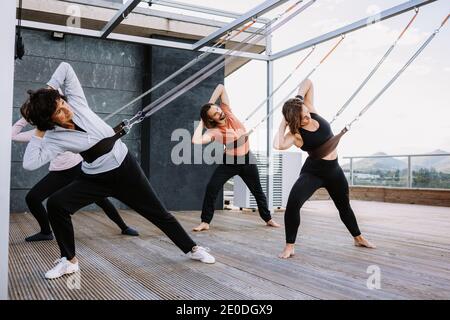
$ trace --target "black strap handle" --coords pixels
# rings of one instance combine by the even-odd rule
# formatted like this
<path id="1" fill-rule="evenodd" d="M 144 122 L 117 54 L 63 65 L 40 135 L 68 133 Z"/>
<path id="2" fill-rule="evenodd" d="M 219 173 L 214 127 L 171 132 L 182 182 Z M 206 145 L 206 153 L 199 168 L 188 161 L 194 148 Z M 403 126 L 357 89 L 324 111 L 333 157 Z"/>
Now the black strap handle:
<path id="1" fill-rule="evenodd" d="M 16 34 L 15 53 L 15 60 L 18 59 L 22 59 L 25 53 L 25 50 L 22 37 L 21 36 L 21 31 L 22 11 L 22 0 L 19 0 L 18 15 L 18 25 Z"/>

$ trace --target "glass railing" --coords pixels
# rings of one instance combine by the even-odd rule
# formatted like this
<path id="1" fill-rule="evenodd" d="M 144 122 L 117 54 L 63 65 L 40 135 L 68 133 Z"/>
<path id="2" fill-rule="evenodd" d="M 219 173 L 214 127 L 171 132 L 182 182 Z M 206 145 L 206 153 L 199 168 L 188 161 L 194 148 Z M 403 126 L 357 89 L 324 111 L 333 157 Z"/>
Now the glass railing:
<path id="1" fill-rule="evenodd" d="M 343 157 L 344 161 L 342 167 L 350 185 L 355 186 L 381 186 L 405 188 L 431 188 L 450 189 L 450 153 L 433 153 L 431 154 L 384 155 L 384 154 L 368 156 L 359 156 Z"/>

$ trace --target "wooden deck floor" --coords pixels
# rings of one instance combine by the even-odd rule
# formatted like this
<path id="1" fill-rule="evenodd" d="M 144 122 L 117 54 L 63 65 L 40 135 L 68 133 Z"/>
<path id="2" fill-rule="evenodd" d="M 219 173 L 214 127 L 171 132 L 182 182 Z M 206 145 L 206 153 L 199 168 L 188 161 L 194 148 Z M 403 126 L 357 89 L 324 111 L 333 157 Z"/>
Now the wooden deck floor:
<path id="1" fill-rule="evenodd" d="M 48 282 L 42 275 L 57 257 L 59 252 L 55 241 L 25 244 L 24 237 L 34 232 L 37 226 L 30 214 L 11 214 L 10 245 L 10 280 L 9 293 L 11 299 L 440 299 L 450 299 L 450 208 L 357 201 L 353 202 L 362 232 L 379 246 L 375 251 L 352 246 L 352 241 L 330 201 L 312 201 L 305 204 L 295 257 L 286 261 L 275 258 L 284 245 L 284 230 L 264 227 L 257 214 L 225 211 L 217 213 L 210 231 L 199 234 L 190 232 L 199 245 L 210 247 L 217 260 L 215 265 L 207 265 L 187 259 L 157 228 L 133 212 L 123 210 L 122 215 L 129 225 L 137 227 L 142 236 L 136 238 L 122 236 L 104 214 L 80 212 L 74 216 L 78 257 L 80 261 L 80 283 L 68 276 Z M 368 277 L 367 268 L 372 265 L 379 266 L 381 273 L 381 288 L 369 290 L 366 285 Z M 199 221 L 199 212 L 176 212 L 176 216 L 185 228 L 190 229 Z M 71 289 L 68 282 L 82 284 L 80 289 Z M 274 217 L 282 223 L 283 213 L 276 213 Z"/>

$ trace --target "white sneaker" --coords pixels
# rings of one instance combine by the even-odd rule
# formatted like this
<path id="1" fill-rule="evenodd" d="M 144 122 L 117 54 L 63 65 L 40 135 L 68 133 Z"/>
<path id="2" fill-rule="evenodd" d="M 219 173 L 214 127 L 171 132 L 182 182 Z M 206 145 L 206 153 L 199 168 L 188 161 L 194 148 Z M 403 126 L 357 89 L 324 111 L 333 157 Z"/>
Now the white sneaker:
<path id="1" fill-rule="evenodd" d="M 200 246 L 197 246 L 197 247 L 187 254 L 190 258 L 194 260 L 198 260 L 204 263 L 211 264 L 215 263 L 215 258 L 210 254 L 209 253 L 209 248 L 205 248 Z"/>
<path id="2" fill-rule="evenodd" d="M 60 277 L 66 274 L 71 274 L 76 272 L 79 271 L 79 267 L 78 260 L 76 263 L 72 263 L 68 261 L 66 257 L 62 257 L 64 258 L 59 259 L 54 262 L 57 265 L 54 267 L 45 274 L 45 278 L 50 279 L 55 279 Z"/>

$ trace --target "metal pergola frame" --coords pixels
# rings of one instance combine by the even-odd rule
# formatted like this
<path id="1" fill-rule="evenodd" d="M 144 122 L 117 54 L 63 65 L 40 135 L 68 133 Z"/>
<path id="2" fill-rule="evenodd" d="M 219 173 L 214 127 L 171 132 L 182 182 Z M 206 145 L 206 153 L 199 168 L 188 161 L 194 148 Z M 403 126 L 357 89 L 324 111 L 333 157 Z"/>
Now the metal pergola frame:
<path id="1" fill-rule="evenodd" d="M 216 40 L 217 40 L 228 32 L 234 29 L 239 27 L 252 19 L 256 19 L 260 15 L 262 15 L 267 12 L 271 10 L 288 1 L 289 0 L 266 0 L 265 2 L 250 10 L 226 25 L 209 35 L 193 44 L 192 46 L 192 50 L 197 50 L 206 45 Z"/>
<path id="2" fill-rule="evenodd" d="M 198 12 L 231 18 L 237 18 L 241 15 L 238 13 L 212 8 L 196 5 L 188 4 L 176 1 L 170 0 L 147 0 L 143 2 L 150 2 L 153 4 L 158 5 L 175 8 L 185 10 Z M 261 17 L 257 17 L 255 21 L 262 23 L 266 23 L 270 21 L 269 19 Z"/>
<path id="3" fill-rule="evenodd" d="M 101 31 L 101 38 L 106 38 L 128 15 L 130 13 L 140 4 L 141 0 L 128 0 L 118 11 L 110 21 L 105 25 Z"/>
<path id="4" fill-rule="evenodd" d="M 262 22 L 266 23 L 270 20 L 257 17 L 287 2 L 289 0 L 267 0 L 262 4 L 250 10 L 230 23 L 226 24 L 213 33 L 199 40 L 193 44 L 182 42 L 148 38 L 140 36 L 135 36 L 116 33 L 112 32 L 140 2 L 151 2 L 158 5 L 178 8 L 188 10 L 196 11 L 200 8 L 202 13 L 214 14 L 227 17 L 234 16 L 238 14 L 215 9 L 190 5 L 170 0 L 148 0 L 144 1 L 136 0 L 128 0 L 118 11 L 111 20 L 107 23 L 103 29 L 99 31 L 90 29 L 76 28 L 53 24 L 43 23 L 26 20 L 22 20 L 22 26 L 27 28 L 51 31 L 56 31 L 71 34 L 136 43 L 174 48 L 195 51 L 207 51 L 212 49 L 208 45 L 227 33 L 237 28 L 248 21 L 255 18 Z M 437 1 L 438 0 L 410 0 L 376 14 L 369 16 L 327 33 L 288 48 L 276 53 L 272 53 L 272 50 L 266 47 L 266 53 L 257 53 L 238 51 L 230 53 L 229 50 L 218 48 L 212 48 L 213 52 L 217 54 L 227 54 L 253 60 L 268 61 L 274 61 L 292 54 L 309 48 L 313 46 L 333 39 L 360 29 L 372 24 L 382 21 L 427 4 Z"/>
<path id="5" fill-rule="evenodd" d="M 233 21 L 225 25 L 216 31 L 193 44 L 179 44 L 175 41 L 161 41 L 151 42 L 139 40 L 142 37 L 125 36 L 120 39 L 117 39 L 117 34 L 111 34 L 112 30 L 111 25 L 115 27 L 121 23 L 126 15 L 130 13 L 140 2 L 149 2 L 163 6 L 172 7 L 186 10 L 199 11 L 210 14 L 214 14 L 226 17 L 234 17 L 238 14 L 211 8 L 197 6 L 193 6 L 170 0 L 149 0 L 145 1 L 135 0 L 128 0 L 110 21 L 106 25 L 101 32 L 101 37 L 106 38 L 118 40 L 125 40 L 129 37 L 130 42 L 146 43 L 146 44 L 166 46 L 183 49 L 205 51 L 209 49 L 205 46 L 218 39 L 226 33 L 235 29 L 252 19 L 265 23 L 269 23 L 268 19 L 259 18 L 259 16 L 264 14 L 287 2 L 289 0 L 268 0 L 238 17 Z M 270 61 L 276 60 L 319 44 L 360 29 L 370 25 L 399 15 L 411 10 L 431 3 L 438 0 L 411 0 L 369 16 L 332 31 L 276 53 L 266 50 L 266 54 L 253 54 L 252 59 Z M 238 52 L 234 55 L 242 55 L 246 53 Z M 92 36 L 97 35 L 90 29 Z M 218 51 L 214 53 L 222 54 L 223 52 Z"/>
<path id="6" fill-rule="evenodd" d="M 271 21 L 260 16 L 289 1 L 287 0 L 267 0 L 256 7 L 241 15 L 227 11 L 187 4 L 170 0 L 127 0 L 102 30 L 98 31 L 89 29 L 75 28 L 31 21 L 22 21 L 22 26 L 28 28 L 60 32 L 78 35 L 136 43 L 196 51 L 210 51 L 217 54 L 227 54 L 253 60 L 266 61 L 267 79 L 267 98 L 273 90 L 274 61 L 319 44 L 363 28 L 370 25 L 396 16 L 424 5 L 429 4 L 437 0 L 410 0 L 344 26 L 276 53 L 272 52 L 271 36 L 266 37 L 266 48 L 265 53 L 255 53 L 239 51 L 230 52 L 226 49 L 206 46 L 227 33 L 254 19 L 262 23 L 267 23 Z M 140 2 L 144 2 L 191 11 L 195 11 L 225 17 L 231 17 L 236 19 L 224 25 L 214 32 L 193 44 L 121 34 L 111 32 L 137 7 Z M 267 135 L 267 156 L 268 160 L 267 195 L 270 209 L 272 207 L 272 195 L 273 183 L 270 171 L 272 156 L 270 141 L 273 130 L 273 124 L 271 116 L 266 123 Z M 267 115 L 273 110 L 273 100 L 271 96 L 267 102 Z"/>
<path id="7" fill-rule="evenodd" d="M 259 16 L 288 1 L 286 0 L 267 0 L 242 15 L 227 11 L 192 5 L 170 0 L 145 0 L 153 4 L 205 13 L 223 17 L 234 18 L 232 22 L 225 24 L 216 31 L 193 44 L 188 44 L 183 42 L 154 39 L 116 33 L 112 31 L 142 2 L 137 0 L 128 0 L 117 12 L 101 31 L 78 28 L 73 28 L 59 25 L 23 20 L 22 27 L 50 31 L 55 31 L 84 36 L 166 47 L 197 51 L 207 51 L 212 49 L 208 45 L 230 31 L 235 29 L 250 20 L 255 18 L 258 23 L 266 23 L 270 21 Z M 266 37 L 266 51 L 262 54 L 238 51 L 231 54 L 233 55 L 252 60 L 266 61 L 267 79 L 267 114 L 271 113 L 273 106 L 273 100 L 270 95 L 273 90 L 273 84 L 274 62 L 279 59 L 321 43 L 363 28 L 374 23 L 388 19 L 418 7 L 432 3 L 437 0 L 410 0 L 376 14 L 357 21 L 340 28 L 291 47 L 276 53 L 272 53 L 271 36 Z M 3 236 L 0 246 L 0 258 L 2 262 L 0 270 L 0 299 L 7 299 L 7 261 L 8 241 L 3 239 L 8 236 Z M 271 143 L 270 139 L 272 135 L 273 127 L 271 116 L 267 122 L 267 146 L 268 168 L 271 168 L 272 158 Z M 9 224 L 9 212 L 2 212 L 10 210 L 3 205 L 0 217 L 0 224 L 1 230 L 6 231 Z M 273 188 L 273 177 L 268 170 L 267 179 L 267 196 L 269 204 L 269 208 L 273 208 L 272 192 Z M 9 0 L 3 16 L 11 20 L 5 20 L 5 24 L 12 20 L 14 5 Z M 9 194 L 9 180 L 5 178 L 0 185 L 0 191 L 5 194 Z M 10 119 L 10 110 L 3 108 L 0 119 Z M 219 54 L 225 54 L 229 50 L 214 48 L 212 52 Z M 2 153 L 10 155 L 11 144 L 2 149 Z M 76 0 L 70 2 L 91 5 L 89 0 Z M 13 95 L 4 96 L 6 106 Z M 10 34 L 7 39 L 3 39 L 13 43 L 13 38 Z M 11 81 L 5 81 L 12 84 L 12 72 L 7 75 Z M 194 21 L 199 18 L 187 16 L 186 18 Z M 10 70 L 14 65 L 11 61 Z M 246 32 L 253 32 L 249 28 Z M 14 50 L 12 44 L 10 49 Z M 11 57 L 14 52 L 10 52 Z"/>
<path id="8" fill-rule="evenodd" d="M 393 17 L 422 6 L 436 1 L 438 0 L 411 0 L 382 11 L 379 13 L 364 18 L 340 28 L 334 30 L 325 34 L 309 40 L 279 52 L 271 56 L 269 60 L 276 60 L 311 47 L 313 46 L 352 32 L 368 26 Z"/>

